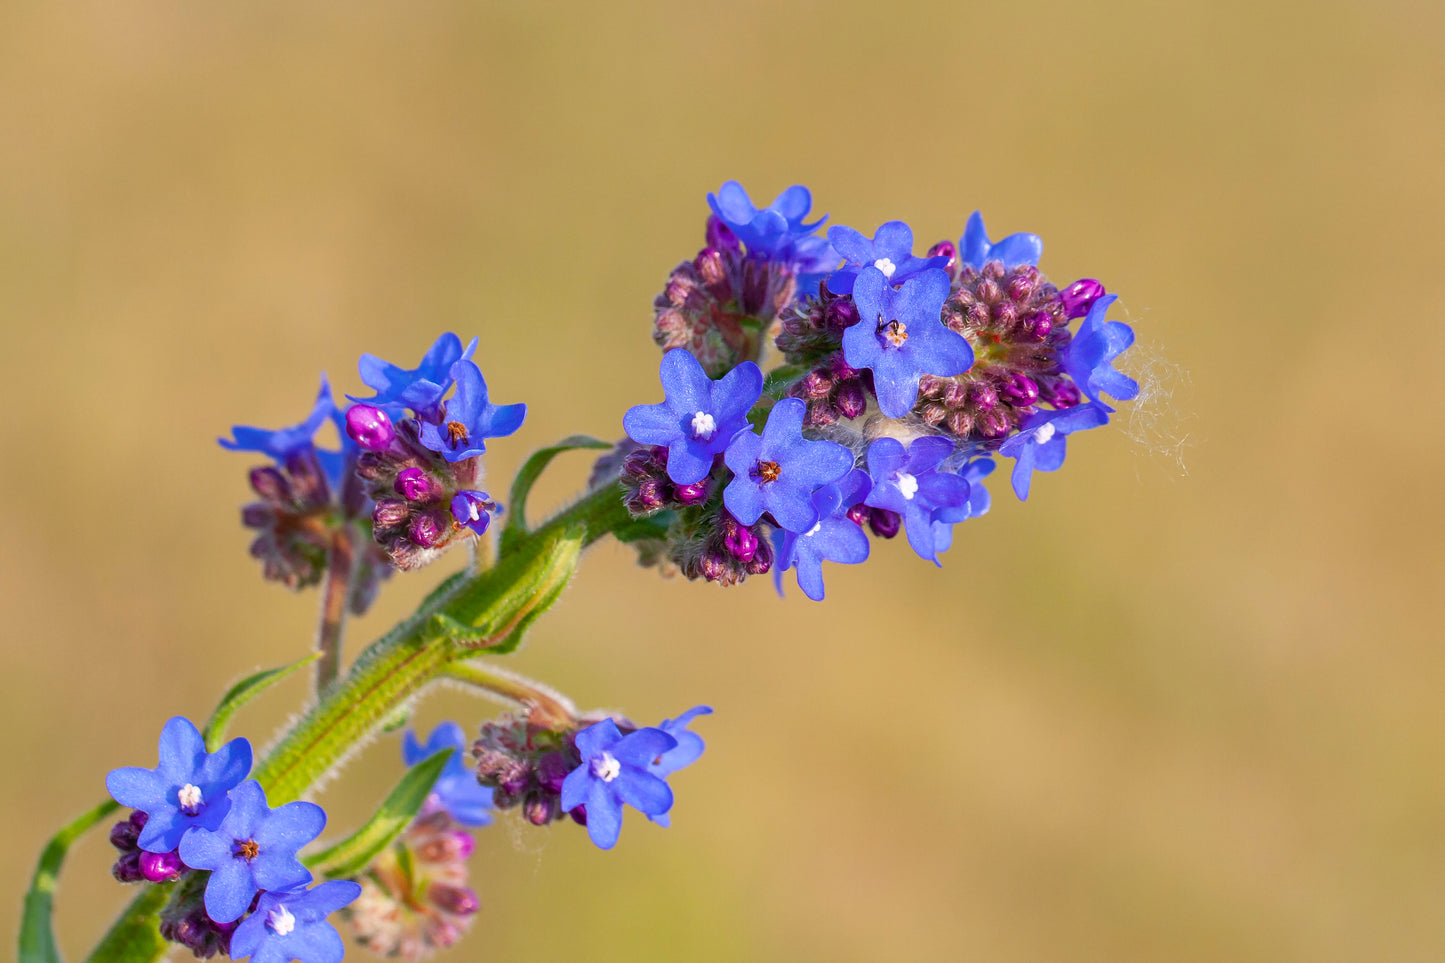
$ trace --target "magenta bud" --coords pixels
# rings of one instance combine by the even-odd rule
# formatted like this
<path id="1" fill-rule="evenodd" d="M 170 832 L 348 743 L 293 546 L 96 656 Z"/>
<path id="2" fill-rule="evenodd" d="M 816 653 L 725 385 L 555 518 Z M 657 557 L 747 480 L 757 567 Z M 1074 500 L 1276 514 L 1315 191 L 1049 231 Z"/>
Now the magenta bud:
<path id="1" fill-rule="evenodd" d="M 851 381 L 839 387 L 834 400 L 837 408 L 843 417 L 851 419 L 859 417 L 864 411 L 867 403 L 866 394 L 860 382 L 856 381 Z"/>
<path id="2" fill-rule="evenodd" d="M 972 405 L 981 412 L 987 412 L 997 407 L 999 398 L 996 390 L 990 385 L 984 382 L 975 382 L 970 385 L 969 396 Z"/>
<path id="3" fill-rule="evenodd" d="M 443 494 L 443 487 L 433 476 L 424 469 L 413 466 L 399 472 L 393 486 L 395 491 L 412 502 L 426 502 L 435 500 Z"/>
<path id="4" fill-rule="evenodd" d="M 955 265 L 957 254 L 957 250 L 954 244 L 950 241 L 945 240 L 937 243 L 928 249 L 927 256 L 931 258 L 941 256 L 948 258 L 948 263 L 944 266 L 948 269 L 952 269 Z"/>
<path id="5" fill-rule="evenodd" d="M 708 498 L 709 486 L 708 481 L 705 479 L 698 483 L 687 485 L 679 485 L 674 487 L 674 500 L 683 505 L 691 505 L 703 503 Z"/>
<path id="6" fill-rule="evenodd" d="M 1039 394 L 1038 385 L 1026 375 L 1015 373 L 1010 377 L 1009 381 L 1002 386 L 1001 392 L 1016 407 L 1027 407 L 1032 405 L 1038 400 Z"/>
<path id="7" fill-rule="evenodd" d="M 887 539 L 895 537 L 901 528 L 902 518 L 900 514 L 884 509 L 873 509 L 869 518 L 869 526 L 875 536 Z"/>
<path id="8" fill-rule="evenodd" d="M 976 426 L 983 437 L 990 439 L 1002 438 L 1008 434 L 1011 429 L 1012 425 L 1008 415 L 996 409 L 984 413 L 981 419 L 976 422 Z"/>
<path id="9" fill-rule="evenodd" d="M 770 543 L 765 539 L 759 541 L 758 547 L 753 557 L 745 562 L 745 569 L 749 575 L 762 575 L 770 571 L 773 563 L 773 551 Z"/>
<path id="10" fill-rule="evenodd" d="M 724 548 L 734 557 L 745 562 L 752 560 L 758 551 L 760 543 L 755 533 L 749 528 L 742 525 L 729 517 L 724 520 Z"/>
<path id="11" fill-rule="evenodd" d="M 362 404 L 355 404 L 348 409 L 345 416 L 347 435 L 365 450 L 376 452 L 387 450 L 396 438 L 396 430 L 390 418 L 384 410 L 373 406 Z"/>
<path id="12" fill-rule="evenodd" d="M 1027 334 L 1034 340 L 1043 342 L 1048 339 L 1053 330 L 1053 321 L 1045 314 L 1041 312 L 1031 318 L 1027 325 Z"/>
<path id="13" fill-rule="evenodd" d="M 552 752 L 541 757 L 536 766 L 536 776 L 538 784 L 545 789 L 553 793 L 560 793 L 563 783 L 571 768 L 565 755 L 560 752 Z"/>
<path id="14" fill-rule="evenodd" d="M 837 334 L 854 325 L 860 320 L 860 315 L 856 305 L 851 298 L 842 298 L 830 302 L 825 310 L 824 320 L 827 327 L 830 332 Z"/>
<path id="15" fill-rule="evenodd" d="M 146 852 L 140 854 L 140 870 L 145 879 L 151 882 L 162 882 L 178 878 L 185 867 L 177 853 L 175 851 L 161 854 Z"/>
<path id="16" fill-rule="evenodd" d="M 1106 294 L 1106 289 L 1100 282 L 1094 279 L 1087 278 L 1078 280 L 1059 293 L 1065 312 L 1065 317 L 1071 319 L 1084 316 L 1096 301 Z"/>
<path id="17" fill-rule="evenodd" d="M 479 909 L 479 901 L 475 893 L 470 888 L 434 883 L 429 887 L 428 896 L 430 901 L 447 912 L 457 915 L 471 915 Z"/>
<path id="18" fill-rule="evenodd" d="M 471 833 L 461 830 L 453 830 L 453 836 L 455 843 L 456 859 L 464 861 L 472 855 L 475 847 L 475 840 Z"/>
<path id="19" fill-rule="evenodd" d="M 815 370 L 807 373 L 798 384 L 804 399 L 814 400 L 825 399 L 832 391 L 834 386 L 833 380 L 825 370 Z"/>
<path id="20" fill-rule="evenodd" d="M 424 548 L 435 547 L 444 539 L 447 533 L 448 525 L 438 512 L 422 512 L 413 517 L 408 528 L 408 534 L 414 543 Z"/>
<path id="21" fill-rule="evenodd" d="M 411 511 L 406 501 L 399 499 L 382 499 L 377 502 L 373 511 L 373 525 L 378 529 L 384 529 L 393 528 L 405 522 Z"/>
<path id="22" fill-rule="evenodd" d="M 560 798 L 554 794 L 548 793 L 530 793 L 524 802 L 523 807 L 523 815 L 532 825 L 543 826 L 554 820 L 560 813 Z"/>

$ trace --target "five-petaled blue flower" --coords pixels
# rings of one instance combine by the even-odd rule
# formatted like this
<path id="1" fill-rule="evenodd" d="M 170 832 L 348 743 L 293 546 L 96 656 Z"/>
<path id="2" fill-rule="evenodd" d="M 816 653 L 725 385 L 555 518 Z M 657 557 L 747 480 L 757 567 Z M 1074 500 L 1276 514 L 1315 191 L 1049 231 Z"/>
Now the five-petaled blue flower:
<path id="1" fill-rule="evenodd" d="M 312 447 L 312 438 L 324 423 L 335 416 L 337 410 L 333 400 L 329 383 L 324 375 L 321 379 L 320 388 L 311 412 L 303 423 L 273 431 L 247 426 L 236 426 L 232 428 L 233 440 L 218 439 L 218 443 L 227 450 L 260 452 L 270 456 L 280 463 L 285 463 L 289 457 Z"/>
<path id="2" fill-rule="evenodd" d="M 420 441 L 426 448 L 439 453 L 448 461 L 454 462 L 485 453 L 485 438 L 509 436 L 522 425 L 526 410 L 525 403 L 497 406 L 489 402 L 486 384 L 478 367 L 470 361 L 462 360 L 451 366 L 450 374 L 456 383 L 456 394 L 445 403 L 444 421 L 440 425 L 429 422 L 421 423 Z"/>
<path id="3" fill-rule="evenodd" d="M 661 754 L 649 764 L 649 770 L 663 780 L 673 773 L 690 765 L 700 757 L 706 746 L 701 737 L 687 728 L 692 719 L 701 715 L 711 714 L 713 710 L 708 706 L 696 706 L 674 719 L 665 720 L 656 727 L 677 739 L 677 746 Z M 661 826 L 670 826 L 670 813 L 661 813 L 647 816 L 649 820 Z"/>
<path id="4" fill-rule="evenodd" d="M 969 501 L 970 483 L 957 473 L 937 470 L 955 451 L 954 441 L 940 436 L 929 436 L 914 440 L 906 449 L 900 441 L 891 437 L 880 438 L 870 445 L 867 456 L 868 471 L 873 481 L 872 488 L 864 500 L 867 505 L 892 511 L 902 516 L 910 546 L 920 557 L 938 564 L 934 522 L 944 512 L 962 507 Z"/>
<path id="5" fill-rule="evenodd" d="M 933 528 L 934 549 L 941 554 L 951 548 L 954 524 L 986 514 L 991 506 L 991 496 L 981 481 L 996 468 L 996 464 L 991 458 L 977 458 L 968 462 L 958 473 L 970 485 L 968 500 L 959 506 L 942 509 L 935 513 Z"/>
<path id="6" fill-rule="evenodd" d="M 787 263 L 805 272 L 833 254 L 823 238 L 812 236 L 827 216 L 809 224 L 804 220 L 811 208 L 811 192 L 803 185 L 793 185 L 782 192 L 768 207 L 761 210 L 755 206 L 744 188 L 737 181 L 728 181 L 714 194 L 708 193 L 708 203 L 715 215 L 742 241 L 751 257 Z M 836 264 L 836 258 L 821 267 L 825 270 Z"/>
<path id="7" fill-rule="evenodd" d="M 847 510 L 863 500 L 871 488 L 871 482 L 867 472 L 855 468 L 837 481 L 824 486 L 813 494 L 812 503 L 818 514 L 818 522 L 804 534 L 780 529 L 774 533 L 776 584 L 781 595 L 782 573 L 792 567 L 795 571 L 798 584 L 806 596 L 815 601 L 825 598 L 821 568 L 824 560 L 845 564 L 857 564 L 866 560 L 870 551 L 869 541 L 859 525 L 847 517 Z"/>
<path id="8" fill-rule="evenodd" d="M 180 856 L 187 866 L 211 871 L 204 895 L 205 912 L 218 923 L 228 923 L 241 917 L 258 891 L 285 891 L 310 883 L 313 875 L 295 858 L 298 850 L 321 833 L 327 819 L 321 807 L 309 802 L 292 802 L 275 809 L 268 808 L 262 787 L 252 779 L 231 790 L 231 808 L 216 830 L 195 829 L 181 839 Z"/>
<path id="9" fill-rule="evenodd" d="M 844 476 L 853 466 L 853 453 L 836 442 L 803 439 L 801 432 L 807 404 L 800 399 L 786 398 L 777 402 L 770 412 L 761 436 L 750 430 L 739 432 L 726 449 L 724 460 L 735 476 L 724 491 L 724 503 L 728 511 L 743 525 L 754 525 L 764 512 L 769 512 L 779 526 L 797 532 L 807 532 L 819 519 L 811 497 L 817 489 Z"/>
<path id="10" fill-rule="evenodd" d="M 159 766 L 154 769 L 130 767 L 113 769 L 106 777 L 107 790 L 118 803 L 146 813 L 148 819 L 139 836 L 139 848 L 151 853 L 166 853 L 174 850 L 191 829 L 213 830 L 220 826 L 233 804 L 227 794 L 248 776 L 252 763 L 252 747 L 244 737 L 233 740 L 214 753 L 208 753 L 201 734 L 189 720 L 178 716 L 165 723 L 159 741 Z"/>
<path id="11" fill-rule="evenodd" d="M 1026 500 L 1029 493 L 1032 472 L 1036 470 L 1052 472 L 1062 466 L 1066 455 L 1066 436 L 1075 432 L 1105 425 L 1108 420 L 1108 408 L 1096 402 L 1061 410 L 1041 410 L 1030 416 L 1021 426 L 1019 431 L 1000 446 L 999 454 L 1016 459 L 1011 479 L 1014 490 L 1021 500 Z"/>
<path id="12" fill-rule="evenodd" d="M 1064 353 L 1063 364 L 1065 370 L 1084 393 L 1094 401 L 1101 402 L 1101 392 L 1119 400 L 1130 400 L 1138 396 L 1139 386 L 1136 381 L 1113 368 L 1112 361 L 1134 343 L 1135 336 L 1132 328 L 1125 323 L 1105 320 L 1109 307 L 1117 300 L 1117 295 L 1107 295 L 1094 302 Z"/>
<path id="13" fill-rule="evenodd" d="M 829 291 L 839 295 L 850 294 L 859 271 L 869 267 L 876 267 L 892 285 L 898 285 L 930 268 L 943 268 L 947 263 L 947 257 L 918 258 L 913 255 L 913 237 L 910 226 L 901 221 L 890 221 L 880 226 L 871 240 L 852 228 L 836 225 L 829 229 L 828 238 L 832 247 L 845 261 L 845 265 L 827 278 Z"/>
<path id="14" fill-rule="evenodd" d="M 474 337 L 464 349 L 457 334 L 448 332 L 438 338 L 415 369 L 408 370 L 389 363 L 371 354 L 363 354 L 358 364 L 361 380 L 378 393 L 367 399 L 351 397 L 353 401 L 362 402 L 378 407 L 409 407 L 419 415 L 426 416 L 433 413 L 450 387 L 454 376 L 452 369 L 457 362 L 471 359 L 479 340 Z"/>
<path id="15" fill-rule="evenodd" d="M 693 355 L 681 348 L 666 352 L 659 371 L 666 398 L 662 404 L 633 406 L 624 416 L 623 425 L 628 436 L 639 444 L 662 445 L 668 448 L 667 475 L 680 486 L 701 482 L 710 472 L 716 455 L 724 451 L 734 435 L 748 427 L 747 415 L 760 396 L 764 378 L 756 363 L 743 362 L 713 382 Z"/>
<path id="16" fill-rule="evenodd" d="M 961 264 L 978 270 L 988 261 L 1000 261 L 1006 269 L 1025 264 L 1037 265 L 1042 254 L 1042 240 L 1036 235 L 1028 233 L 1016 233 L 1008 236 L 996 243 L 990 243 L 980 212 L 976 211 L 970 216 L 959 244 L 958 256 Z"/>
<path id="17" fill-rule="evenodd" d="M 344 953 L 344 944 L 336 930 L 326 919 L 329 914 L 346 906 L 358 898 L 363 890 L 358 883 L 347 879 L 323 882 L 307 891 L 271 892 L 263 893 L 255 911 L 237 927 L 232 935 L 229 952 L 231 959 L 249 958 L 252 963 L 287 963 L 294 960 L 303 963 L 339 963 Z"/>
<path id="18" fill-rule="evenodd" d="M 470 529 L 477 535 L 483 535 L 487 529 L 493 513 L 501 511 L 499 507 L 487 493 L 473 490 L 461 490 L 451 499 L 450 508 L 457 524 Z"/>
<path id="19" fill-rule="evenodd" d="M 456 750 L 445 765 L 432 790 L 437 802 L 460 824 L 468 826 L 484 826 L 492 823 L 493 789 L 479 784 L 475 771 L 467 765 L 468 740 L 462 727 L 455 722 L 448 721 L 440 724 L 433 730 L 424 745 L 419 743 L 414 732 L 408 728 L 403 739 L 403 759 L 408 766 L 413 766 L 436 753 L 450 748 Z"/>
<path id="20" fill-rule="evenodd" d="M 657 816 L 667 812 L 673 804 L 673 795 L 665 780 L 649 770 L 653 762 L 678 746 L 678 739 L 658 728 L 641 728 L 624 736 L 612 720 L 606 719 L 577 732 L 576 743 L 582 762 L 564 778 L 560 800 L 562 811 L 569 812 L 584 804 L 589 837 L 598 848 L 609 849 L 614 846 L 620 833 L 623 804 L 629 805 L 649 816 Z"/>
<path id="21" fill-rule="evenodd" d="M 842 341 L 845 359 L 851 367 L 872 369 L 880 410 L 891 419 L 905 417 L 916 403 L 921 375 L 927 374 L 947 377 L 965 373 L 973 363 L 973 351 L 966 339 L 942 324 L 941 310 L 951 288 L 947 273 L 938 269 L 927 269 L 896 289 L 879 269 L 870 266 L 860 272 L 854 283 L 853 295 L 861 320 L 843 332 Z"/>

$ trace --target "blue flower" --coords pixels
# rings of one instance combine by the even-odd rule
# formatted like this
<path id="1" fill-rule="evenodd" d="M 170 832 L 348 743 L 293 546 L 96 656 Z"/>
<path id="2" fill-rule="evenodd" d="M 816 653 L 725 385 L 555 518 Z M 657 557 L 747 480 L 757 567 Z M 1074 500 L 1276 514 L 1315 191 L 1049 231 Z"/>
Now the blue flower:
<path id="1" fill-rule="evenodd" d="M 445 404 L 444 424 L 439 425 L 428 422 L 421 423 L 420 442 L 428 449 L 442 454 L 447 461 L 454 462 L 485 453 L 485 438 L 509 436 L 520 427 L 525 416 L 526 404 L 496 406 L 489 403 L 486 384 L 480 371 L 472 362 L 464 360 L 452 365 L 450 374 L 457 384 L 456 394 Z"/>
<path id="2" fill-rule="evenodd" d="M 1117 299 L 1117 295 L 1107 295 L 1094 302 L 1064 353 L 1063 364 L 1065 370 L 1084 393 L 1094 401 L 1101 401 L 1101 392 L 1119 400 L 1130 400 L 1138 396 L 1139 386 L 1136 381 L 1113 368 L 1112 361 L 1134 343 L 1135 336 L 1131 327 L 1125 323 L 1104 320 L 1109 308 Z"/>
<path id="3" fill-rule="evenodd" d="M 358 883 L 348 880 L 337 880 L 322 883 L 307 891 L 277 892 L 263 893 L 255 911 L 236 928 L 231 938 L 229 956 L 233 959 L 249 957 L 252 963 L 287 963 L 294 960 L 303 963 L 339 963 L 344 954 L 344 941 L 325 917 L 355 901 L 363 890 Z"/>
<path id="4" fill-rule="evenodd" d="M 999 454 L 1016 459 L 1011 480 L 1017 496 L 1022 500 L 1027 500 L 1033 470 L 1055 471 L 1064 463 L 1066 452 L 1066 436 L 1075 432 L 1105 425 L 1108 420 L 1108 409 L 1100 403 L 1091 403 L 1071 408 L 1053 411 L 1041 410 L 1030 416 L 1020 427 L 1019 432 L 1000 445 Z"/>
<path id="5" fill-rule="evenodd" d="M 802 399 L 786 398 L 777 402 L 770 411 L 761 437 L 753 431 L 738 432 L 724 453 L 725 462 L 735 475 L 724 491 L 724 503 L 728 511 L 743 525 L 754 525 L 764 512 L 769 512 L 779 526 L 797 532 L 807 532 L 819 519 L 811 499 L 814 491 L 846 474 L 853 466 L 853 455 L 848 449 L 834 442 L 806 440 L 800 435 L 807 404 Z"/>
<path id="6" fill-rule="evenodd" d="M 937 470 L 954 452 L 954 441 L 940 436 L 929 436 L 914 440 L 907 449 L 896 439 L 887 437 L 878 439 L 870 445 L 867 456 L 868 470 L 874 485 L 863 502 L 872 507 L 881 508 L 901 514 L 906 527 L 909 544 L 920 557 L 939 565 L 934 523 L 941 513 L 959 508 L 969 501 L 970 483 L 958 474 Z"/>
<path id="7" fill-rule="evenodd" d="M 493 789 L 479 784 L 475 770 L 468 766 L 468 741 L 462 727 L 455 722 L 447 721 L 440 724 L 433 730 L 424 746 L 419 743 L 414 732 L 408 729 L 403 737 L 403 759 L 408 766 L 413 766 L 436 753 L 449 748 L 456 750 L 444 767 L 432 790 L 438 802 L 459 823 L 466 826 L 484 826 L 492 823 Z"/>
<path id="8" fill-rule="evenodd" d="M 716 455 L 724 451 L 735 434 L 748 427 L 747 415 L 762 392 L 763 377 L 758 365 L 745 361 L 716 381 L 711 380 L 695 357 L 683 348 L 666 352 L 659 368 L 665 395 L 664 404 L 634 406 L 624 415 L 623 425 L 628 437 L 640 444 L 668 446 L 667 475 L 680 486 L 701 482 L 710 472 Z"/>
<path id="9" fill-rule="evenodd" d="M 991 496 L 981 481 L 996 468 L 996 464 L 991 458 L 978 458 L 969 462 L 959 471 L 959 475 L 970 484 L 968 499 L 963 505 L 939 510 L 933 523 L 933 538 L 936 552 L 943 553 L 951 547 L 954 524 L 986 514 L 991 506 Z"/>
<path id="10" fill-rule="evenodd" d="M 408 407 L 420 414 L 428 414 L 435 410 L 450 387 L 455 374 L 452 369 L 457 362 L 471 359 L 479 340 L 474 337 L 464 350 L 457 335 L 448 332 L 437 339 L 416 369 L 406 370 L 366 353 L 359 359 L 358 368 L 362 381 L 378 393 L 367 399 L 351 397 L 352 401 L 363 402 L 379 407 Z"/>
<path id="11" fill-rule="evenodd" d="M 713 710 L 707 706 L 696 706 L 674 719 L 665 720 L 657 727 L 677 739 L 677 746 L 663 753 L 652 761 L 648 767 L 653 774 L 664 779 L 673 773 L 690 765 L 700 757 L 706 746 L 701 737 L 686 728 L 691 720 L 700 715 L 712 714 Z M 670 826 L 670 813 L 661 813 L 647 816 L 650 821 L 665 827 Z"/>
<path id="12" fill-rule="evenodd" d="M 787 188 L 765 209 L 757 209 L 742 186 L 737 181 L 728 181 L 714 194 L 708 193 L 708 203 L 713 212 L 743 243 L 751 257 L 790 263 L 816 262 L 825 256 L 822 251 L 826 244 L 808 237 L 826 220 L 826 216 L 810 224 L 803 222 L 811 207 L 811 193 L 805 186 L 797 185 Z"/>
<path id="13" fill-rule="evenodd" d="M 321 833 L 327 819 L 321 807 L 308 802 L 291 802 L 272 811 L 260 784 L 250 779 L 231 791 L 231 809 L 215 831 L 198 829 L 183 836 L 179 854 L 187 866 L 211 871 L 204 895 L 205 912 L 218 923 L 229 923 L 241 917 L 258 891 L 283 891 L 309 884 L 313 875 L 295 858 L 298 850 Z"/>
<path id="14" fill-rule="evenodd" d="M 337 410 L 333 400 L 329 383 L 323 374 L 314 407 L 307 419 L 298 425 L 274 430 L 268 430 L 246 426 L 233 426 L 232 431 L 234 440 L 218 439 L 218 443 L 227 450 L 260 452 L 270 456 L 282 464 L 291 456 L 311 448 L 314 435 L 327 420 L 332 419 Z"/>
<path id="15" fill-rule="evenodd" d="M 175 849 L 189 829 L 217 829 L 233 805 L 227 794 L 245 779 L 252 766 L 252 747 L 244 737 L 233 740 L 214 753 L 207 753 L 202 735 L 189 720 L 178 716 L 165 723 L 159 741 L 159 766 L 153 770 L 133 767 L 117 768 L 106 775 L 108 793 L 120 804 L 146 813 L 148 818 L 137 845 L 146 852 L 167 853 Z"/>
<path id="16" fill-rule="evenodd" d="M 1042 254 L 1042 240 L 1037 235 L 1026 233 L 1016 233 L 1008 236 L 996 243 L 990 243 L 981 214 L 976 210 L 968 220 L 965 231 L 959 243 L 959 259 L 961 264 L 978 270 L 989 261 L 1001 261 L 1006 269 L 1025 264 L 1037 265 Z"/>
<path id="17" fill-rule="evenodd" d="M 844 266 L 827 278 L 829 291 L 841 295 L 851 293 L 858 273 L 869 266 L 878 268 L 892 285 L 898 285 L 930 268 L 943 268 L 947 265 L 948 257 L 919 258 L 912 255 L 913 237 L 910 227 L 903 221 L 890 221 L 880 226 L 871 240 L 852 228 L 837 225 L 828 230 L 828 239 L 832 247 L 845 261 Z"/>
<path id="18" fill-rule="evenodd" d="M 493 513 L 501 510 L 487 493 L 473 490 L 461 490 L 451 500 L 450 507 L 455 520 L 459 525 L 471 529 L 476 535 L 483 535 L 486 531 Z"/>
<path id="19" fill-rule="evenodd" d="M 650 816 L 666 813 L 673 804 L 672 791 L 663 779 L 648 770 L 653 762 L 678 746 L 677 739 L 657 727 L 639 729 L 624 736 L 612 720 L 607 719 L 581 730 L 576 736 L 576 744 L 582 763 L 564 778 L 561 793 L 561 809 L 567 813 L 585 804 L 587 830 L 593 843 L 603 849 L 613 848 L 619 836 L 624 803 Z"/>
<path id="20" fill-rule="evenodd" d="M 872 369 L 880 409 L 887 417 L 902 418 L 910 412 L 917 398 L 920 376 L 928 374 L 946 377 L 965 373 L 973 363 L 973 351 L 966 339 L 943 325 L 940 313 L 951 288 L 948 276 L 943 270 L 928 269 L 895 289 L 879 269 L 870 266 L 859 273 L 852 292 L 862 320 L 843 331 L 842 341 L 845 359 L 851 367 Z"/>
<path id="21" fill-rule="evenodd" d="M 782 573 L 790 568 L 795 569 L 798 585 L 811 600 L 820 601 L 825 597 L 821 569 L 824 560 L 845 564 L 856 564 L 865 561 L 869 554 L 869 540 L 857 523 L 847 517 L 847 510 L 862 500 L 870 490 L 871 482 L 867 472 L 855 468 L 840 479 L 817 490 L 811 498 L 819 519 L 812 529 L 802 534 L 785 530 L 775 532 L 775 578 L 780 595 Z"/>

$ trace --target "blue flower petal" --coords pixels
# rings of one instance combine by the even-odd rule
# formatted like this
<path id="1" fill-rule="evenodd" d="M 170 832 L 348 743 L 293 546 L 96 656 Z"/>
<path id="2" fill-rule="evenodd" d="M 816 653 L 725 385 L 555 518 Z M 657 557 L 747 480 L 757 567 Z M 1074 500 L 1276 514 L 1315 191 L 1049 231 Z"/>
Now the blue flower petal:
<path id="1" fill-rule="evenodd" d="M 606 850 L 614 847 L 620 834 L 622 819 L 621 803 L 606 784 L 600 780 L 590 780 L 586 803 L 587 829 L 591 841 L 600 848 Z"/>

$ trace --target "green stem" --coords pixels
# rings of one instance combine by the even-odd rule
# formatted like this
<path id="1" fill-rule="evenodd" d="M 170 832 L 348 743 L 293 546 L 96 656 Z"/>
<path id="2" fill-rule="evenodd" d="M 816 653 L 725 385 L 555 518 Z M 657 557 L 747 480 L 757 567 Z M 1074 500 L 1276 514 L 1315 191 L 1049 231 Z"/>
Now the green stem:
<path id="1" fill-rule="evenodd" d="M 518 704 L 532 710 L 532 722 L 553 729 L 570 723 L 576 719 L 576 708 L 565 696 L 547 686 L 507 670 L 473 661 L 460 661 L 449 664 L 445 670 L 446 676 L 500 697 L 506 702 Z"/>
<path id="2" fill-rule="evenodd" d="M 106 800 L 59 831 L 50 841 L 43 851 L 33 876 L 31 886 L 25 897 L 24 913 L 19 944 L 19 957 L 22 963 L 29 963 L 56 959 L 58 955 L 54 942 L 51 921 L 52 908 L 60 870 L 70 847 L 80 836 L 120 808 L 114 800 Z"/>

